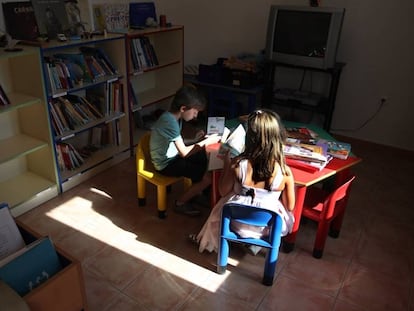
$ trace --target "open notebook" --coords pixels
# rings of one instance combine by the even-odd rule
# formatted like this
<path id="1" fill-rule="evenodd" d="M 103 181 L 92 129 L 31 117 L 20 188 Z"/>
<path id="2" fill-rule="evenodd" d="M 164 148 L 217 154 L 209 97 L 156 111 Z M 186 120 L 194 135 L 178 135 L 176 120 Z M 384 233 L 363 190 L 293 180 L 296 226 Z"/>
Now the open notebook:
<path id="1" fill-rule="evenodd" d="M 219 169 L 223 168 L 223 162 L 221 157 L 222 157 L 228 149 L 232 158 L 238 155 L 244 151 L 245 137 L 246 133 L 243 125 L 241 123 L 232 131 L 225 126 L 223 132 L 221 139 L 219 143 L 207 146 L 206 149 L 209 154 L 209 164 L 208 169 L 211 170 Z"/>

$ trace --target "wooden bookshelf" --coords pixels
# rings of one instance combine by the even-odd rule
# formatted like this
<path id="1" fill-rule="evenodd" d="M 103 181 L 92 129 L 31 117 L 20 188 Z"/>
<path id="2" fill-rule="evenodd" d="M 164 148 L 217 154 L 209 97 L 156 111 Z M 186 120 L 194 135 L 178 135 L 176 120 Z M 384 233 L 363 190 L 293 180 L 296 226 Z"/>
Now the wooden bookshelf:
<path id="1" fill-rule="evenodd" d="M 58 172 L 58 181 L 61 192 L 66 191 L 105 169 L 129 157 L 131 153 L 130 144 L 130 135 L 129 111 L 126 78 L 125 36 L 118 34 L 109 34 L 91 39 L 86 39 L 63 42 L 50 42 L 41 46 L 45 83 L 47 87 L 48 109 L 51 120 L 53 141 L 56 151 L 56 165 Z M 74 122 L 74 119 L 80 120 L 70 112 L 79 102 L 79 98 L 87 101 L 97 109 L 102 115 L 89 119 L 83 123 Z M 67 79 L 72 79 L 69 83 L 60 77 L 56 81 L 56 74 L 52 69 L 56 61 L 64 70 L 68 69 L 70 77 L 63 75 Z M 96 55 L 92 56 L 94 62 L 98 60 L 101 68 L 91 67 L 89 51 L 102 51 L 108 61 L 107 63 Z M 83 75 L 74 79 L 75 75 L 70 69 L 76 66 L 83 69 Z M 55 109 L 62 110 L 69 127 L 59 127 L 59 119 L 63 124 L 62 113 L 56 113 Z M 62 148 L 57 147 L 61 144 L 70 144 L 69 159 L 68 153 L 62 154 Z M 81 64 L 69 57 L 74 54 L 78 54 L 85 62 Z M 67 108 L 60 106 L 63 101 L 70 101 Z M 115 71 L 104 70 L 114 66 Z M 73 153 L 78 153 L 80 157 L 75 157 Z M 88 105 L 80 104 L 84 109 Z M 114 96 L 116 88 L 118 95 Z M 91 49 L 86 53 L 85 48 Z"/>
<path id="2" fill-rule="evenodd" d="M 0 106 L 0 201 L 8 203 L 13 216 L 17 216 L 54 197 L 58 194 L 57 179 L 53 148 L 50 132 L 50 128 L 43 83 L 39 49 L 32 47 L 23 47 L 22 51 L 12 52 L 0 52 L 0 82 L 12 104 Z"/>
<path id="3" fill-rule="evenodd" d="M 142 30 L 129 30 L 126 35 L 126 46 L 128 78 L 128 82 L 131 86 L 137 100 L 135 103 L 133 99 L 133 95 L 129 89 L 131 135 L 131 146 L 136 146 L 143 130 L 138 128 L 134 125 L 134 113 L 138 112 L 144 115 L 156 107 L 167 109 L 175 93 L 183 85 L 183 61 L 184 27 L 177 25 L 178 26 L 149 28 Z M 140 68 L 134 65 L 134 53 L 136 53 L 134 45 L 134 40 L 138 40 L 144 36 L 148 44 L 152 45 L 157 60 L 156 64 L 147 61 L 147 65 Z"/>

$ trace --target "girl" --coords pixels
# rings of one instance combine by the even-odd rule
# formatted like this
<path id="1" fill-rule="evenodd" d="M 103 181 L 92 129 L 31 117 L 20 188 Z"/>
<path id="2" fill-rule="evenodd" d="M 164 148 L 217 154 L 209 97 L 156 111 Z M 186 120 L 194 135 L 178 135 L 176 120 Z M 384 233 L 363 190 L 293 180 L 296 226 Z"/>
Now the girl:
<path id="1" fill-rule="evenodd" d="M 294 221 L 292 211 L 295 203 L 294 188 L 294 182 L 291 170 L 285 163 L 283 148 L 284 130 L 277 114 L 269 110 L 262 109 L 252 112 L 248 117 L 244 152 L 231 160 L 228 153 L 223 160 L 225 165 L 219 183 L 219 191 L 221 198 L 211 212 L 209 217 L 198 235 L 192 234 L 188 237 L 193 241 L 199 243 L 199 251 L 217 252 L 219 237 L 219 228 L 221 219 L 222 207 L 226 202 L 232 201 L 246 205 L 255 206 L 275 211 L 283 218 L 282 235 L 285 235 L 291 231 Z M 234 221 L 231 225 L 233 230 L 242 237 L 258 237 L 268 235 L 268 227 L 247 226 Z"/>

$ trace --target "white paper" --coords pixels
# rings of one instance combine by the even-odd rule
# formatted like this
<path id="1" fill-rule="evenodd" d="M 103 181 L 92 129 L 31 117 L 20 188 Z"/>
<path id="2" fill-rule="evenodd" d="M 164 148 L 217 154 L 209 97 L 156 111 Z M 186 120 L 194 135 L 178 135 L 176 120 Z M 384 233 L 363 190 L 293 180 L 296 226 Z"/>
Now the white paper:
<path id="1" fill-rule="evenodd" d="M 11 214 L 7 205 L 0 207 L 0 259 L 2 259 L 24 247 L 25 247 L 25 244 L 21 234 Z"/>
<path id="2" fill-rule="evenodd" d="M 207 130 L 207 135 L 215 134 L 222 135 L 225 127 L 225 117 L 208 117 Z"/>

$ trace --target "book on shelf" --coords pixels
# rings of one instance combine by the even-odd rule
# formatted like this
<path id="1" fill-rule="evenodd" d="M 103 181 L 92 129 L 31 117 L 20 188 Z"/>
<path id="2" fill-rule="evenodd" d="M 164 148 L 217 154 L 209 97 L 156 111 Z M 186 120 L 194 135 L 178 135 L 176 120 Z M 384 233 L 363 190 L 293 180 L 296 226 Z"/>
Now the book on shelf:
<path id="1" fill-rule="evenodd" d="M 63 142 L 56 145 L 56 149 L 58 161 L 58 163 L 60 170 L 65 171 L 73 170 L 79 167 L 83 164 L 85 160 L 83 155 L 71 144 L 66 142 L 64 144 Z"/>
<path id="2" fill-rule="evenodd" d="M 58 34 L 64 34 L 68 32 L 70 28 L 68 17 L 64 0 L 31 0 L 33 7 L 35 15 L 40 36 L 47 36 L 48 39 L 56 39 Z"/>
<path id="3" fill-rule="evenodd" d="M 68 99 L 63 97 L 59 97 L 57 100 L 61 103 L 60 107 L 67 120 L 68 120 L 69 126 L 71 129 L 75 129 L 77 127 L 88 123 L 88 120 L 80 113 L 75 109 L 73 105 Z"/>
<path id="4" fill-rule="evenodd" d="M 146 24 L 147 18 L 151 18 L 156 22 L 157 20 L 156 11 L 154 2 L 133 2 L 129 3 L 129 18 L 130 18 L 129 22 L 130 28 L 135 29 L 141 29 L 146 27 Z"/>
<path id="5" fill-rule="evenodd" d="M 351 152 L 351 144 L 343 142 L 335 141 L 331 140 L 319 139 L 316 144 L 325 145 L 326 145 L 327 153 L 333 157 L 345 160 L 347 159 Z"/>
<path id="6" fill-rule="evenodd" d="M 85 93 L 85 97 L 88 102 L 98 111 L 99 111 L 102 116 L 105 116 L 109 114 L 109 110 L 107 101 L 107 91 L 105 85 L 99 85 L 92 88 L 90 88 L 86 89 Z"/>
<path id="7" fill-rule="evenodd" d="M 128 85 L 130 96 L 129 95 L 130 101 L 130 106 L 134 112 L 140 109 L 141 107 L 137 92 L 136 92 L 134 87 L 132 83 L 130 82 L 129 81 Z"/>
<path id="8" fill-rule="evenodd" d="M 144 36 L 142 37 L 140 37 L 142 44 L 144 48 L 144 55 L 147 59 L 147 61 L 150 65 L 151 66 L 158 66 L 159 64 L 156 52 L 155 53 L 155 49 L 149 38 L 150 37 Z"/>
<path id="9" fill-rule="evenodd" d="M 106 73 L 106 75 L 113 75 L 118 74 L 118 70 L 117 69 L 114 65 L 110 58 L 104 50 L 100 47 L 82 46 L 81 48 L 80 46 L 80 51 L 86 55 L 93 56 L 99 63 L 102 66 Z"/>
<path id="10" fill-rule="evenodd" d="M 84 82 L 93 82 L 94 80 L 89 67 L 86 61 L 84 54 L 81 52 L 75 52 L 71 53 L 56 53 L 53 58 L 62 60 L 67 66 L 70 73 L 76 80 L 80 86 Z"/>
<path id="11" fill-rule="evenodd" d="M 93 25 L 95 30 L 99 31 L 103 31 L 106 29 L 104 11 L 103 13 L 103 8 L 102 4 L 94 4 L 92 5 L 93 17 Z"/>
<path id="12" fill-rule="evenodd" d="M 122 101 L 123 91 L 123 84 L 119 81 L 115 81 L 108 86 L 110 94 L 109 97 L 110 113 L 117 113 L 123 111 Z"/>
<path id="13" fill-rule="evenodd" d="M 144 69 L 159 65 L 158 58 L 155 51 L 154 47 L 149 38 L 145 36 L 135 38 L 131 39 L 131 46 L 130 51 L 133 64 L 134 70 L 144 70 Z"/>
<path id="14" fill-rule="evenodd" d="M 141 70 L 145 69 L 150 66 L 147 62 L 147 60 L 144 54 L 144 52 L 141 38 L 140 37 L 132 40 L 134 49 L 133 48 L 133 52 L 134 54 L 135 52 L 138 65 L 137 70 Z"/>
<path id="15" fill-rule="evenodd" d="M 106 3 L 104 4 L 94 6 L 94 11 L 99 7 L 103 17 L 105 25 L 105 29 L 110 32 L 119 32 L 123 33 L 128 31 L 129 27 L 129 3 Z"/>
<path id="16" fill-rule="evenodd" d="M 18 251 L 3 259 L 0 263 L 0 278 L 12 288 L 21 296 L 24 296 L 32 290 L 46 281 L 62 269 L 62 265 L 55 248 L 50 238 L 48 237 L 43 237 L 22 248 Z"/>
<path id="17" fill-rule="evenodd" d="M 39 31 L 32 3 L 31 1 L 13 1 L 11 2 L 3 2 L 2 4 L 5 27 L 7 32 L 13 39 L 22 40 L 32 41 L 36 40 L 39 36 Z"/>
<path id="18" fill-rule="evenodd" d="M 89 133 L 89 145 L 95 146 L 99 148 L 102 146 L 102 139 L 103 127 L 101 126 L 95 126 Z"/>
<path id="19" fill-rule="evenodd" d="M 73 94 L 53 99 L 49 102 L 50 113 L 51 111 L 52 124 L 57 135 L 63 135 L 67 131 L 74 130 L 78 127 L 99 119 L 103 117 L 102 113 L 88 101 L 85 97 Z"/>
<path id="20" fill-rule="evenodd" d="M 0 104 L 3 105 L 9 105 L 11 103 L 8 96 L 7 95 L 4 89 L 0 83 Z"/>

